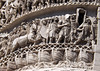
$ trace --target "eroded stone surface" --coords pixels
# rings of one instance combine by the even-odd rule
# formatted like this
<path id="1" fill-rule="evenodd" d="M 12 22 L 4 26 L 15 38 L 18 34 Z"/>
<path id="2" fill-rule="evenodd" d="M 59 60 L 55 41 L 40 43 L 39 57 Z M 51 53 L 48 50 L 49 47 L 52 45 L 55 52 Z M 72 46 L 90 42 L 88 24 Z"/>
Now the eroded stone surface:
<path id="1" fill-rule="evenodd" d="M 100 60 L 94 58 L 94 54 L 96 53 L 94 50 L 96 46 L 99 42 L 98 39 L 98 31 L 99 25 L 98 27 L 99 22 L 96 16 L 97 16 L 96 13 L 98 12 L 93 11 L 93 16 L 90 12 L 87 7 L 87 5 L 89 5 L 94 4 L 96 10 L 99 5 L 99 1 L 95 0 L 89 0 L 87 1 L 83 0 L 79 1 L 73 0 L 66 1 L 68 0 L 51 0 L 53 1 L 45 0 L 33 0 L 35 1 L 29 0 L 13 0 L 11 1 L 7 0 L 0 10 L 0 18 L 1 28 L 0 30 L 5 28 L 10 29 L 10 31 L 4 30 L 8 32 L 0 33 L 0 67 L 1 69 L 5 68 L 9 71 L 15 71 L 13 70 L 20 71 L 46 71 L 56 71 L 54 70 L 61 71 L 93 71 L 93 66 L 100 63 L 94 63 L 94 60 Z M 62 6 L 63 8 L 63 5 L 69 5 L 73 11 L 69 11 L 65 14 L 61 11 L 62 14 L 60 14 L 56 16 L 52 14 L 45 17 L 43 17 L 45 15 L 40 16 L 43 18 L 37 18 L 33 19 L 33 18 L 27 20 L 23 20 L 24 18 L 22 20 L 22 16 L 26 15 L 27 16 L 32 12 L 42 11 L 47 8 L 51 7 Z M 6 25 L 10 26 L 12 22 L 14 25 L 14 21 L 19 20 L 17 19 L 21 19 L 20 25 L 14 26 L 14 28 L 10 28 Z M 71 5 L 75 6 L 78 5 L 75 9 Z"/>

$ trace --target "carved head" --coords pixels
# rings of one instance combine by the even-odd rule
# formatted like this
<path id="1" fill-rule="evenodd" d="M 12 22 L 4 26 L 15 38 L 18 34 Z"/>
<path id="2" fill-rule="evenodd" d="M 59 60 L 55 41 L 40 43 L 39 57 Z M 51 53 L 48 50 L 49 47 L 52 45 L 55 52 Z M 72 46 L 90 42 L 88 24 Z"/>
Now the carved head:
<path id="1" fill-rule="evenodd" d="M 76 15 L 74 14 L 69 18 L 72 20 L 76 20 Z"/>
<path id="2" fill-rule="evenodd" d="M 60 19 L 59 24 L 61 25 L 63 23 Z"/>
<path id="3" fill-rule="evenodd" d="M 57 17 L 55 17 L 54 20 L 57 24 L 59 22 L 59 18 Z"/>
<path id="4" fill-rule="evenodd" d="M 47 19 L 49 20 L 46 22 L 50 23 L 51 19 Z"/>
<path id="5" fill-rule="evenodd" d="M 42 23 L 43 25 L 47 25 L 47 24 L 46 20 L 43 20 Z"/>
<path id="6" fill-rule="evenodd" d="M 86 23 L 88 23 L 88 25 L 91 25 L 91 21 L 88 17 L 85 22 Z"/>
<path id="7" fill-rule="evenodd" d="M 38 19 L 35 20 L 36 25 L 39 25 L 40 24 L 40 20 Z"/>

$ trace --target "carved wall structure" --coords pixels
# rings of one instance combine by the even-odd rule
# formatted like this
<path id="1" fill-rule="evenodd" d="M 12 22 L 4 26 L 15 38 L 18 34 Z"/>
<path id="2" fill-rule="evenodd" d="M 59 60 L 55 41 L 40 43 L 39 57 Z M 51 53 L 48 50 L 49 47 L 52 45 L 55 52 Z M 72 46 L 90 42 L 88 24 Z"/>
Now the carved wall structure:
<path id="1" fill-rule="evenodd" d="M 57 67 L 54 71 L 58 69 L 60 70 L 60 71 L 70 69 L 70 71 L 75 71 L 79 69 L 81 70 L 79 71 L 86 71 L 84 70 L 91 71 L 99 71 L 100 64 L 98 62 L 100 61 L 99 56 L 100 56 L 99 52 L 99 42 L 100 44 L 99 37 L 99 31 L 100 27 L 99 18 L 99 8 L 100 4 L 99 0 L 33 0 L 7 0 L 0 10 L 0 70 L 3 71 L 21 71 L 30 69 L 35 71 L 40 70 L 47 68 L 51 68 L 52 71 L 54 70 L 52 68 Z M 58 68 L 63 68 L 62 70 Z"/>

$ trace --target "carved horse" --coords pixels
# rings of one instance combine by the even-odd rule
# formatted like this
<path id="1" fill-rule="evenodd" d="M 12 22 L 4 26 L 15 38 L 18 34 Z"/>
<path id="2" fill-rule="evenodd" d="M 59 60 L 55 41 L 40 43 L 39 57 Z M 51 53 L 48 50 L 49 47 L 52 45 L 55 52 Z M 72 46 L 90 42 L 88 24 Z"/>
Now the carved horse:
<path id="1" fill-rule="evenodd" d="M 34 43 L 36 35 L 35 31 L 36 33 L 36 25 L 33 24 L 31 28 L 30 27 L 30 31 L 29 34 L 27 34 L 23 36 L 21 36 L 17 38 L 13 41 L 12 47 L 12 51 L 14 51 L 20 47 L 24 47 L 25 46 L 29 44 L 27 43 Z"/>

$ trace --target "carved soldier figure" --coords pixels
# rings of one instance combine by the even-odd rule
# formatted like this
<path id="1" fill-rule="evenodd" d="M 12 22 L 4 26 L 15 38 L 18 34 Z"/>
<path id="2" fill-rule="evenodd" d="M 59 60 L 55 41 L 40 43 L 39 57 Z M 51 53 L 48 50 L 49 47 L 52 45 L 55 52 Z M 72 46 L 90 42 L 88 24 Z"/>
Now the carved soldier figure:
<path id="1" fill-rule="evenodd" d="M 71 34 L 70 32 L 71 36 L 71 43 L 73 43 L 76 37 L 75 36 L 76 30 L 78 26 L 78 23 L 76 21 L 76 15 L 74 13 L 71 17 L 70 15 L 71 28 Z"/>
<path id="2" fill-rule="evenodd" d="M 17 0 L 16 9 L 17 7 L 17 12 L 20 16 L 22 11 L 22 10 L 20 2 L 20 0 Z"/>
<path id="3" fill-rule="evenodd" d="M 33 1 L 32 6 L 35 6 L 36 8 L 40 5 L 38 4 L 41 3 L 41 0 L 34 0 L 34 3 Z"/>
<path id="4" fill-rule="evenodd" d="M 51 6 L 51 0 L 48 0 L 48 2 Z"/>
<path id="5" fill-rule="evenodd" d="M 66 43 L 66 42 L 69 42 L 69 40 L 70 38 L 69 37 L 70 36 L 71 26 L 69 19 L 66 19 L 64 23 L 63 22 L 61 22 L 62 24 L 61 25 L 58 25 L 58 28 L 63 28 L 60 30 L 59 37 L 57 41 L 58 44 L 62 40 L 62 38 L 64 39 L 64 41 Z M 64 38 L 63 37 L 64 37 Z"/>
<path id="6" fill-rule="evenodd" d="M 92 35 L 92 40 L 93 44 L 96 44 L 96 42 L 97 38 L 96 40 L 97 34 L 96 36 L 97 32 L 96 33 L 97 29 L 97 20 L 96 20 L 92 23 L 91 27 Z"/>
<path id="7" fill-rule="evenodd" d="M 32 7 L 32 1 L 31 0 L 27 0 L 27 10 L 30 11 L 31 11 Z"/>
<path id="8" fill-rule="evenodd" d="M 91 28 L 91 21 L 88 17 L 85 22 L 84 24 L 83 22 L 82 26 L 81 24 L 77 30 L 81 30 L 83 32 L 78 35 L 80 35 L 77 41 L 76 40 L 74 44 L 78 44 L 81 40 L 87 41 L 87 44 L 90 45 L 90 40 Z M 81 28 L 83 29 L 80 29 Z"/>
<path id="9" fill-rule="evenodd" d="M 4 56 L 5 54 L 3 49 L 1 49 L 0 52 L 0 58 Z"/>
<path id="10" fill-rule="evenodd" d="M 53 43 L 55 40 L 54 41 L 55 37 L 56 32 L 55 34 L 56 28 L 57 28 L 55 23 L 53 18 L 52 20 L 51 18 L 50 23 L 48 26 L 47 32 L 49 40 L 49 43 Z"/>
<path id="11" fill-rule="evenodd" d="M 5 14 L 4 10 L 2 13 L 1 11 L 2 20 L 1 18 L 1 23 L 4 24 L 5 24 L 6 20 Z"/>
<path id="12" fill-rule="evenodd" d="M 15 15 L 13 11 L 14 11 L 13 7 L 10 5 L 6 7 L 6 11 L 5 14 L 7 15 L 5 15 L 7 19 L 6 22 L 7 23 L 9 23 L 11 21 L 12 15 Z"/>
<path id="13" fill-rule="evenodd" d="M 26 1 L 22 0 L 21 3 L 22 10 L 22 14 L 24 14 L 26 10 Z"/>
<path id="14" fill-rule="evenodd" d="M 57 2 L 58 3 L 62 3 L 62 0 L 56 0 Z"/>
<path id="15" fill-rule="evenodd" d="M 43 6 L 47 5 L 48 0 L 41 0 Z"/>

